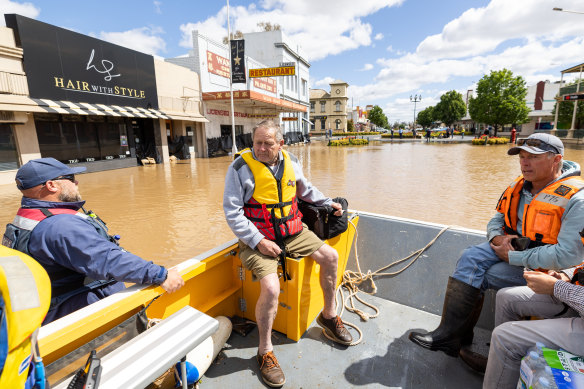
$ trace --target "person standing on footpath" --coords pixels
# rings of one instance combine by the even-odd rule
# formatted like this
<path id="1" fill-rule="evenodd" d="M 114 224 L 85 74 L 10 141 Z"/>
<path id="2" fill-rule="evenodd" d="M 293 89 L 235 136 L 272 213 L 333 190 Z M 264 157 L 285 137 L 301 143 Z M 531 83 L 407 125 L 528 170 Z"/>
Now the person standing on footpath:
<path id="1" fill-rule="evenodd" d="M 548 134 L 539 133 L 518 141 L 518 146 L 508 149 L 508 155 L 519 155 L 519 162 L 522 174 L 504 191 L 497 205 L 497 212 L 487 225 L 487 242 L 466 249 L 458 261 L 453 274 L 449 279 L 445 295 L 441 322 L 437 329 L 428 333 L 410 332 L 409 340 L 429 350 L 438 350 L 454 357 L 460 356 L 469 366 L 476 366 L 475 353 L 464 347 L 472 344 L 473 330 L 481 311 L 485 290 L 524 285 L 523 268 L 558 270 L 570 268 L 581 263 L 584 257 L 584 243 L 579 233 L 584 227 L 584 183 L 580 176 L 580 167 L 577 163 L 563 160 L 564 147 L 560 139 Z"/>
<path id="2" fill-rule="evenodd" d="M 510 142 L 511 144 L 515 144 L 516 138 L 516 129 L 514 128 L 512 128 L 511 133 Z"/>
<path id="3" fill-rule="evenodd" d="M 426 136 L 427 142 L 430 142 L 431 134 L 431 129 L 429 128 L 427 129 L 426 130 Z"/>
<path id="4" fill-rule="evenodd" d="M 299 257 L 311 256 L 320 266 L 320 283 L 324 296 L 324 308 L 317 318 L 317 322 L 336 343 L 350 345 L 353 338 L 337 315 L 334 296 L 337 277 L 338 253 L 322 241 L 302 223 L 296 197 L 317 205 L 328 205 L 335 209 L 335 215 L 341 216 L 342 206 L 326 197 L 306 179 L 297 158 L 283 149 L 284 142 L 280 127 L 271 120 L 265 120 L 254 126 L 252 134 L 253 148 L 243 150 L 230 165 L 226 174 L 223 204 L 226 221 L 239 240 L 239 256 L 242 263 L 260 283 L 260 293 L 255 312 L 259 335 L 259 345 L 256 357 L 263 381 L 269 386 L 280 387 L 285 383 L 285 376 L 274 354 L 271 339 L 272 326 L 277 312 L 280 284 L 277 272 L 279 257 Z"/>
<path id="5" fill-rule="evenodd" d="M 403 128 L 400 127 L 399 130 L 399 138 L 402 139 L 403 139 Z"/>
<path id="6" fill-rule="evenodd" d="M 576 355 L 584 355 L 584 275 L 582 267 L 561 272 L 550 271 L 546 273 L 535 271 L 525 271 L 524 275 L 528 286 L 501 289 L 497 294 L 495 320 L 496 327 L 492 334 L 488 360 L 481 361 L 487 365 L 483 385 L 484 389 L 511 389 L 516 387 L 519 378 L 521 359 L 527 355 L 529 349 L 538 342 L 551 349 L 562 349 Z M 536 316 L 546 320 L 522 320 L 523 317 Z"/>
<path id="7" fill-rule="evenodd" d="M 110 236 L 104 222 L 92 213 L 79 212 L 85 203 L 81 197 L 75 175 L 85 171 L 85 167 L 71 168 L 53 158 L 40 158 L 28 162 L 19 168 L 16 175 L 17 188 L 22 192 L 21 206 L 13 222 L 7 225 L 1 244 L 29 255 L 43 266 L 51 279 L 51 305 L 43 325 L 126 288 L 124 282 L 143 284 L 157 284 L 170 293 L 182 288 L 184 282 L 178 271 L 154 264 L 126 251 L 119 246 L 115 237 Z"/>

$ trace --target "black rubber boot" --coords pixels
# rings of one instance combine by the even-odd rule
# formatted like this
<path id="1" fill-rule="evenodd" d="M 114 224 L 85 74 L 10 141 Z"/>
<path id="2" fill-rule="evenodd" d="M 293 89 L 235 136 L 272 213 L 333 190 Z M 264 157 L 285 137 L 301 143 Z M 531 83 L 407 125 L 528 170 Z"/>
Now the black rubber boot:
<path id="1" fill-rule="evenodd" d="M 481 354 L 474 352 L 469 348 L 465 347 L 460 350 L 460 357 L 466 365 L 470 367 L 474 371 L 480 374 L 485 374 L 486 368 L 488 362 L 488 358 Z"/>
<path id="2" fill-rule="evenodd" d="M 483 296 L 480 289 L 475 288 L 450 276 L 445 296 L 442 317 L 439 327 L 430 333 L 424 334 L 417 332 L 410 332 L 409 339 L 422 347 L 435 351 L 442 351 L 448 355 L 454 357 L 458 357 L 463 337 L 466 343 L 469 338 L 472 343 L 472 330 L 480 313 L 480 308 L 477 315 L 477 305 L 482 302 Z"/>
<path id="3" fill-rule="evenodd" d="M 469 317 L 462 332 L 461 339 L 461 346 L 463 347 L 472 345 L 474 336 L 474 328 L 481 314 L 484 300 L 484 293 L 481 293 L 478 300 Z"/>

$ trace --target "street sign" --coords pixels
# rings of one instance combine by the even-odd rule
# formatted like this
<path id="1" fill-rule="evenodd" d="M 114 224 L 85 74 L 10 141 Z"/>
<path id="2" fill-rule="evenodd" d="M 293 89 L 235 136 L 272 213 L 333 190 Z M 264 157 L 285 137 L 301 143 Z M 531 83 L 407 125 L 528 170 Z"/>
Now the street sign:
<path id="1" fill-rule="evenodd" d="M 249 78 L 266 77 L 290 76 L 295 75 L 295 66 L 286 66 L 282 67 L 265 68 L 253 69 L 249 69 Z"/>
<path id="2" fill-rule="evenodd" d="M 564 101 L 579 100 L 584 100 L 584 94 L 572 94 L 570 95 L 564 95 L 563 98 Z"/>

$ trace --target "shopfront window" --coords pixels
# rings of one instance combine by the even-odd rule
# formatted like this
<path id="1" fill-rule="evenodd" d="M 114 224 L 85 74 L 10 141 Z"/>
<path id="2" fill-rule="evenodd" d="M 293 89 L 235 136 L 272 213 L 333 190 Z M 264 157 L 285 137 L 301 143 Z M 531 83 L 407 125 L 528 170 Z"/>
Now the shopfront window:
<path id="1" fill-rule="evenodd" d="M 52 157 L 66 163 L 89 162 L 100 160 L 107 160 L 127 157 L 128 153 L 127 127 L 124 119 L 99 116 L 90 116 L 86 117 L 73 115 L 49 115 L 39 114 L 34 117 L 42 157 Z"/>
<path id="2" fill-rule="evenodd" d="M 7 124 L 0 124 L 0 171 L 18 169 L 18 155 L 16 147 L 16 143 L 14 137 L 14 133 L 11 125 Z"/>

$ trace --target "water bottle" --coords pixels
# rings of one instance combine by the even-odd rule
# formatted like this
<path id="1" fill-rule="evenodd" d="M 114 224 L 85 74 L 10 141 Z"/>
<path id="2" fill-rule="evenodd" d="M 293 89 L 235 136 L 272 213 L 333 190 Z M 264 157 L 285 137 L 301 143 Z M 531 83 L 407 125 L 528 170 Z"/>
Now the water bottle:
<path id="1" fill-rule="evenodd" d="M 529 388 L 534 382 L 534 376 L 536 372 L 543 370 L 546 364 L 542 356 L 541 358 L 536 351 L 530 351 L 527 356 L 523 359 L 521 363 L 520 376 L 520 380 L 518 383 L 518 387 Z"/>
<path id="2" fill-rule="evenodd" d="M 542 348 L 546 347 L 545 346 L 544 344 L 540 342 L 536 342 L 536 344 L 528 349 L 528 354 L 532 351 L 538 352 L 537 353 L 539 357 L 543 357 L 543 352 Z"/>
<path id="3" fill-rule="evenodd" d="M 543 370 L 540 370 L 534 374 L 534 383 L 533 388 L 548 389 L 557 389 L 557 385 L 555 384 L 555 380 L 550 366 L 546 365 Z"/>
<path id="4" fill-rule="evenodd" d="M 556 389 L 558 388 L 554 381 L 550 381 L 548 378 L 544 377 L 539 377 L 539 378 L 532 386 L 533 389 Z"/>

